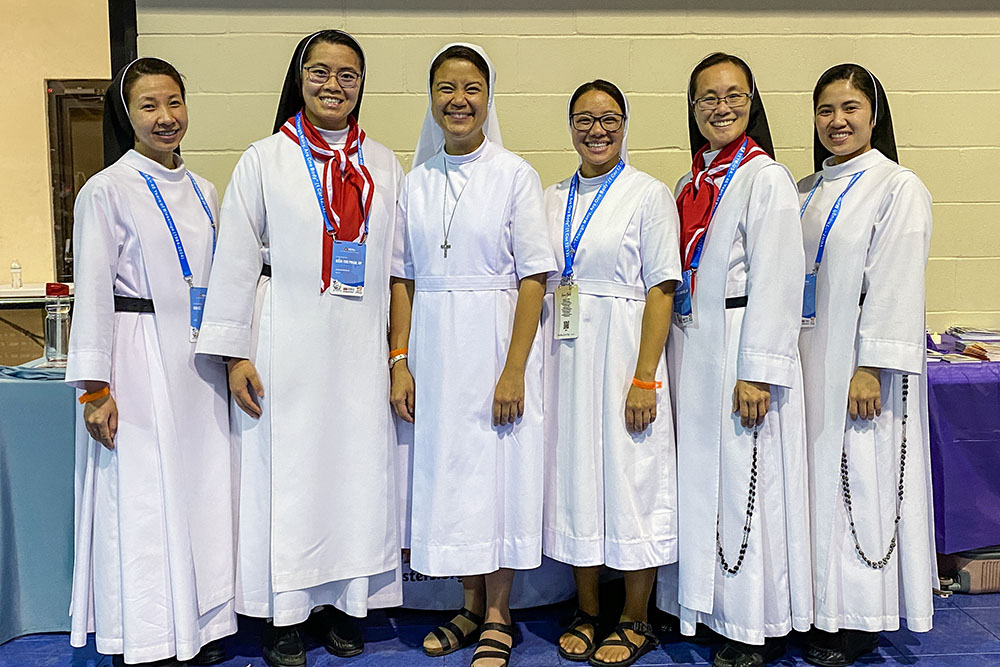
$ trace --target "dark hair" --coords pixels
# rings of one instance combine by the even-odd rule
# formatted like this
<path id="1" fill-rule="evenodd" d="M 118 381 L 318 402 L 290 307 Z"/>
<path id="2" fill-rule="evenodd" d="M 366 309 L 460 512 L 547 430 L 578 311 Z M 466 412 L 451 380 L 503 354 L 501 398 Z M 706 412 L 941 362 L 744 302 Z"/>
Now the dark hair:
<path id="1" fill-rule="evenodd" d="M 158 58 L 150 57 L 145 57 L 137 60 L 128 67 L 122 82 L 122 91 L 124 102 L 129 103 L 132 90 L 135 84 L 143 75 L 166 75 L 173 79 L 179 87 L 182 99 L 186 98 L 186 90 L 180 73 L 169 63 Z"/>
<path id="2" fill-rule="evenodd" d="M 430 87 L 432 87 L 435 74 L 438 69 L 448 60 L 464 60 L 473 64 L 476 68 L 483 76 L 486 82 L 487 90 L 489 90 L 490 78 L 489 66 L 486 61 L 480 54 L 470 47 L 459 45 L 455 45 L 446 49 L 437 56 L 431 63 L 428 82 Z"/>
<path id="3" fill-rule="evenodd" d="M 341 31 L 333 30 L 323 30 L 313 35 L 302 55 L 301 61 L 303 65 L 309 60 L 316 45 L 322 43 L 347 46 L 356 54 L 363 70 L 365 67 L 365 59 L 358 43 Z M 301 81 L 301 67 L 298 72 Z"/>
<path id="4" fill-rule="evenodd" d="M 855 64 L 841 64 L 827 70 L 817 82 L 813 92 L 813 105 L 814 111 L 818 105 L 818 100 L 823 90 L 832 83 L 839 81 L 846 81 L 864 95 L 867 99 L 874 112 L 877 96 L 872 76 L 865 68 Z"/>
<path id="5" fill-rule="evenodd" d="M 690 77 L 688 89 L 688 103 L 693 102 L 695 98 L 697 78 L 700 73 L 718 64 L 729 63 L 739 67 L 745 76 L 751 93 L 755 93 L 755 84 L 753 75 L 747 63 L 741 59 L 733 55 L 721 52 L 716 52 L 703 59 L 693 70 Z"/>
<path id="6" fill-rule="evenodd" d="M 626 105 L 624 96 L 620 89 L 611 82 L 601 79 L 596 80 L 585 83 L 578 87 L 571 97 L 569 107 L 569 113 L 572 114 L 573 109 L 578 99 L 588 92 L 593 91 L 598 91 L 603 92 L 612 98 L 618 105 L 623 115 L 626 113 Z"/>

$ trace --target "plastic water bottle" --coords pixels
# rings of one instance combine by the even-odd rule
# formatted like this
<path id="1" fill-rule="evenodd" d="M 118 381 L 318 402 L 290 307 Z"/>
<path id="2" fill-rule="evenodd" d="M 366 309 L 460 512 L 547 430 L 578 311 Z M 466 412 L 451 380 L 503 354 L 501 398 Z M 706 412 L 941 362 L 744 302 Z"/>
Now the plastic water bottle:
<path id="1" fill-rule="evenodd" d="M 11 287 L 14 289 L 20 289 L 23 287 L 22 272 L 22 267 L 15 258 L 10 267 L 11 275 Z"/>
<path id="2" fill-rule="evenodd" d="M 46 367 L 66 367 L 69 341 L 71 300 L 68 285 L 60 283 L 46 283 L 46 292 L 45 347 Z"/>

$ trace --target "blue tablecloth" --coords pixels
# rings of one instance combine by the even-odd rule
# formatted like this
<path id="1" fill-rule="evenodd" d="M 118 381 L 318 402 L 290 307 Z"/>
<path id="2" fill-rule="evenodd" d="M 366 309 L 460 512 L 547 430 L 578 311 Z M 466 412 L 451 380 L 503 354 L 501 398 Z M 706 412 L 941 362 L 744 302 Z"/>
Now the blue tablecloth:
<path id="1" fill-rule="evenodd" d="M 30 633 L 68 630 L 72 564 L 74 449 L 74 391 L 59 379 L 29 380 L 0 377 L 0 643 L 17 636 Z"/>
<path id="2" fill-rule="evenodd" d="M 1000 544 L 1000 362 L 954 364 L 939 362 L 928 365 L 928 396 L 930 427 L 930 444 L 933 476 L 936 544 L 939 553 L 951 553 Z"/>

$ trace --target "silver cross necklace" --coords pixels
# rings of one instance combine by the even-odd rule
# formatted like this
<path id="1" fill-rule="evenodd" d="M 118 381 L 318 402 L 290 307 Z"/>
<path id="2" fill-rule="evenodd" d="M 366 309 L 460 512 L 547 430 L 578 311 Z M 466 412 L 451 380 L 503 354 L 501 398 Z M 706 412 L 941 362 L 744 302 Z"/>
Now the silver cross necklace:
<path id="1" fill-rule="evenodd" d="M 468 186 L 470 178 L 463 186 L 456 199 L 455 206 L 450 216 L 447 215 L 447 207 L 448 197 L 450 190 L 450 181 L 447 155 L 444 156 L 444 167 L 446 178 L 446 182 L 444 190 L 442 213 L 442 225 L 444 237 L 444 242 L 439 246 L 443 251 L 443 256 L 446 260 L 448 254 L 448 250 L 452 247 L 448 240 L 454 219 L 461 197 Z"/>

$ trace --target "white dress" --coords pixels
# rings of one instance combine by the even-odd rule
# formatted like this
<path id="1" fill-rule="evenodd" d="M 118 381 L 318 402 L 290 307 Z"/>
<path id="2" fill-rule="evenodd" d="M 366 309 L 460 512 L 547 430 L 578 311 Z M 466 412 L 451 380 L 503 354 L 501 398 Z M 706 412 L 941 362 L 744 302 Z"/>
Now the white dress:
<path id="1" fill-rule="evenodd" d="M 673 327 L 667 346 L 677 427 L 679 542 L 679 564 L 661 569 L 658 606 L 679 616 L 683 634 L 693 634 L 697 621 L 736 641 L 759 645 L 767 638 L 809 628 L 812 618 L 811 574 L 809 564 L 808 497 L 801 370 L 797 348 L 804 275 L 795 184 L 786 168 L 764 155 L 743 164 L 735 174 L 708 230 L 693 296 L 694 325 Z M 753 429 L 741 427 L 739 414 L 731 412 L 736 379 L 770 384 L 770 409 L 759 429 L 756 494 L 745 559 L 737 575 L 724 572 L 717 554 L 716 520 L 728 565 L 737 563 L 746 519 L 752 465 Z M 725 308 L 724 298 L 746 295 L 746 307 Z M 690 178 L 690 173 L 676 187 L 677 194 Z"/>
<path id="2" fill-rule="evenodd" d="M 925 364 L 924 273 L 931 232 L 931 196 L 916 175 L 873 149 L 842 164 L 825 163 L 822 171 L 799 182 L 800 197 L 805 200 L 820 174 L 823 178 L 802 217 L 806 270 L 812 272 L 821 234 L 831 209 L 855 173 L 864 172 L 843 199 L 841 210 L 828 236 L 818 277 L 816 327 L 802 329 L 799 343 L 805 379 L 812 517 L 815 623 L 822 630 L 854 629 L 873 632 L 898 629 L 901 615 L 911 631 L 930 631 L 933 612 L 932 588 L 937 585 L 928 433 Z M 860 559 L 850 529 L 841 486 L 841 454 L 846 451 L 854 522 L 862 550 L 872 562 L 884 558 L 894 534 L 904 407 L 907 415 L 904 491 L 896 550 L 883 570 L 872 569 Z M 847 410 L 849 383 L 858 365 L 881 368 L 882 415 L 871 421 L 850 419 Z M 904 405 L 902 396 L 902 377 L 908 377 L 908 396 Z"/>
<path id="3" fill-rule="evenodd" d="M 375 184 L 366 254 L 365 292 L 362 299 L 321 293 L 322 236 L 326 230 L 299 144 L 280 132 L 252 144 L 237 164 L 223 202 L 220 238 L 198 349 L 198 353 L 252 359 L 263 383 L 262 417 L 256 421 L 233 404 L 233 428 L 240 455 L 238 546 L 236 600 L 238 613 L 272 618 L 279 627 L 303 622 L 315 606 L 331 604 L 353 616 L 364 616 L 369 608 L 400 605 L 399 548 L 395 493 L 395 435 L 390 417 L 386 337 L 389 273 L 395 204 L 403 172 L 391 150 L 367 137 L 361 151 Z M 332 147 L 343 147 L 347 133 L 321 131 Z M 261 277 L 262 262 L 271 265 L 273 278 Z"/>
<path id="4" fill-rule="evenodd" d="M 71 645 L 85 646 L 87 633 L 95 631 L 98 652 L 124 655 L 127 662 L 148 662 L 175 656 L 189 660 L 205 643 L 236 632 L 233 598 L 234 564 L 231 466 L 225 373 L 219 366 L 198 358 L 190 340 L 189 293 L 169 229 L 140 171 L 152 176 L 174 221 L 197 286 L 206 286 L 212 261 L 212 226 L 182 163 L 172 171 L 132 150 L 118 161 L 89 179 L 74 205 L 75 299 L 66 381 L 82 390 L 86 380 L 108 382 L 118 410 L 118 429 L 113 452 L 89 437 L 83 421 L 83 406 L 78 406 L 76 441 L 74 574 L 71 607 Z M 114 295 L 153 300 L 156 313 L 114 312 Z M 207 180 L 194 176 L 215 218 L 218 210 L 216 191 Z"/>
<path id="5" fill-rule="evenodd" d="M 624 409 L 639 350 L 647 290 L 665 281 L 681 280 L 677 209 L 669 188 L 646 173 L 627 165 L 610 188 L 590 221 L 576 253 L 573 267 L 580 305 L 579 336 L 572 340 L 554 340 L 553 289 L 559 284 L 564 263 L 559 252 L 558 271 L 550 277 L 543 313 L 546 463 L 543 553 L 551 558 L 577 566 L 605 565 L 620 570 L 638 570 L 677 561 L 677 536 L 675 444 L 665 354 L 661 352 L 655 378 L 665 385 L 657 394 L 657 420 L 643 432 L 635 435 L 625 428 Z M 545 200 L 553 246 L 560 248 L 571 177 L 546 189 Z M 580 178 L 571 233 L 575 234 L 606 176 Z"/>
<path id="6" fill-rule="evenodd" d="M 415 280 L 408 363 L 416 385 L 411 514 L 411 568 L 424 575 L 441 576 L 487 574 L 500 568 L 531 569 L 540 565 L 541 546 L 543 435 L 541 395 L 541 343 L 537 335 L 529 355 L 525 376 L 525 413 L 514 425 L 492 426 L 493 391 L 505 364 L 521 278 L 553 271 L 556 263 L 545 220 L 541 186 L 536 172 L 520 157 L 487 140 L 475 152 L 464 156 L 449 156 L 442 152 L 410 171 L 400 194 L 393 276 Z M 447 259 L 443 256 L 444 230 L 453 211 Z M 450 188 L 446 194 L 445 160 Z"/>

